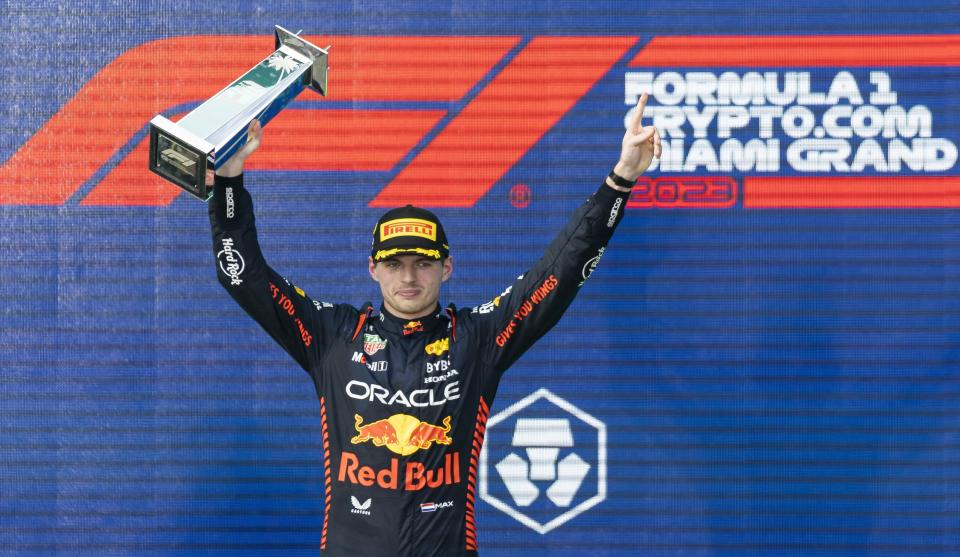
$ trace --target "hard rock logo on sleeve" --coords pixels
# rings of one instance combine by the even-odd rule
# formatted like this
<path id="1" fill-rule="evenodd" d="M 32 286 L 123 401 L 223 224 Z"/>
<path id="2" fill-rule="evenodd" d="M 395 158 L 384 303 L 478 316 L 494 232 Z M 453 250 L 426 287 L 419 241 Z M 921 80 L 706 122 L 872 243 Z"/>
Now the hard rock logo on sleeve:
<path id="1" fill-rule="evenodd" d="M 230 284 L 235 286 L 242 284 L 242 280 L 238 277 L 244 272 L 245 264 L 243 257 L 238 251 L 234 249 L 234 242 L 232 238 L 226 237 L 221 238 L 222 250 L 218 252 L 217 257 L 220 269 L 224 274 L 231 279 Z"/>

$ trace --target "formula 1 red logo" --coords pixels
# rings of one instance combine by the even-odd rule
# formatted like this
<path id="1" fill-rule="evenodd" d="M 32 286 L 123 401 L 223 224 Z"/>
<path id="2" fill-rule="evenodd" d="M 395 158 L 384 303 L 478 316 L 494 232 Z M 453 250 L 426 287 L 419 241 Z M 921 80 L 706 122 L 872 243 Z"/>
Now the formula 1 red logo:
<path id="1" fill-rule="evenodd" d="M 329 36 L 308 38 L 316 44 L 334 44 L 327 100 L 305 93 L 270 123 L 271 141 L 250 162 L 249 169 L 369 171 L 396 171 L 392 179 L 369 203 L 372 207 L 391 207 L 409 203 L 430 207 L 471 207 L 637 43 L 637 37 L 375 37 Z M 168 205 L 181 191 L 147 172 L 146 123 L 159 112 L 175 120 L 231 82 L 273 49 L 272 37 L 236 36 L 192 36 L 159 40 L 130 49 L 100 71 L 0 167 L 0 205 L 60 205 L 69 201 L 87 205 Z M 231 57 L 223 59 L 223 44 L 231 45 Z M 317 146 L 305 157 L 304 146 Z"/>
<path id="2" fill-rule="evenodd" d="M 270 140 L 247 166 L 253 170 L 389 172 L 391 178 L 369 202 L 370 207 L 392 207 L 410 203 L 427 207 L 472 207 L 597 83 L 619 63 L 634 72 L 700 71 L 704 68 L 839 68 L 956 67 L 960 56 L 960 35 L 871 35 L 867 36 L 693 36 L 653 37 L 628 60 L 624 60 L 640 37 L 371 37 L 341 36 L 309 37 L 316 44 L 334 44 L 330 75 L 330 96 L 323 101 L 307 92 L 270 123 Z M 176 120 L 272 51 L 272 38 L 255 36 L 189 36 L 154 41 L 128 50 L 101 70 L 0 167 L 0 205 L 167 205 L 182 191 L 147 172 L 147 122 L 158 112 Z M 731 207 L 740 202 L 745 208 L 858 207 L 960 207 L 960 178 L 951 175 L 807 176 L 760 174 L 743 176 L 741 192 L 732 178 L 701 170 L 690 175 L 669 175 L 672 159 L 663 162 L 662 176 L 644 183 L 629 207 Z M 206 61 L 221 58 L 223 44 L 231 44 L 231 58 L 215 65 Z M 764 150 L 751 155 L 761 162 Z M 708 149 L 693 153 L 708 157 Z"/>

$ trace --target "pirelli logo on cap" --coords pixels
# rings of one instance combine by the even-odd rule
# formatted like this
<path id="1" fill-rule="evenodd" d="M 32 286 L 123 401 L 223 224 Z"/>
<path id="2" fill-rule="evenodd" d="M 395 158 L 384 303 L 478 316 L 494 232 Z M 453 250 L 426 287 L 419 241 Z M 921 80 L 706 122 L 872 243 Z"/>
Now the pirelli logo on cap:
<path id="1" fill-rule="evenodd" d="M 426 220 L 411 218 L 404 218 L 388 221 L 382 224 L 380 230 L 380 242 L 384 242 L 393 238 L 404 236 L 412 236 L 421 237 L 432 241 L 436 241 L 437 232 L 435 224 Z"/>

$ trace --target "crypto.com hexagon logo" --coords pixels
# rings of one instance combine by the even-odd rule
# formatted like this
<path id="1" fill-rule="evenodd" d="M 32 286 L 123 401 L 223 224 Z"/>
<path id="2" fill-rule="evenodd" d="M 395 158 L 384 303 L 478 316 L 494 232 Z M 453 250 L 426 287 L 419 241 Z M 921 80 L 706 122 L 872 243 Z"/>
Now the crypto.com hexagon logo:
<path id="1" fill-rule="evenodd" d="M 604 423 L 546 389 L 541 388 L 491 418 L 487 424 L 486 437 L 480 456 L 480 495 L 483 500 L 541 534 L 545 534 L 603 501 L 606 496 L 606 428 Z"/>

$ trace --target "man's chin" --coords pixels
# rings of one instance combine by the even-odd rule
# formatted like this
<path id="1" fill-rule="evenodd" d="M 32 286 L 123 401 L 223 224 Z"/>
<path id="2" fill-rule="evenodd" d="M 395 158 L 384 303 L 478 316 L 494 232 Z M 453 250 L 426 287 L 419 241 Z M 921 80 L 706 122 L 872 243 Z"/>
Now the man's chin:
<path id="1" fill-rule="evenodd" d="M 420 316 L 430 312 L 433 308 L 433 304 L 429 304 L 421 300 L 394 300 L 393 306 L 396 310 L 405 315 L 411 316 L 415 315 Z"/>

